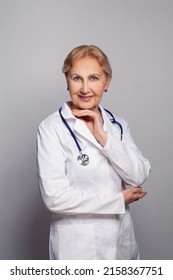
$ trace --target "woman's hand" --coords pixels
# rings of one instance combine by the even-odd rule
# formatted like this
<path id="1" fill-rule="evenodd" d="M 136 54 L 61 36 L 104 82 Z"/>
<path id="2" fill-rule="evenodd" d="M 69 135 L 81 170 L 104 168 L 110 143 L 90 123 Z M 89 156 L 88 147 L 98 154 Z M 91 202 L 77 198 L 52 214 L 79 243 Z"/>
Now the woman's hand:
<path id="1" fill-rule="evenodd" d="M 72 110 L 72 112 L 75 117 L 79 118 L 84 121 L 87 126 L 98 142 L 101 146 L 104 146 L 106 143 L 107 137 L 107 133 L 103 130 L 102 123 L 102 119 L 100 111 L 96 112 L 89 110 Z"/>
<path id="2" fill-rule="evenodd" d="M 126 204 L 129 204 L 133 202 L 143 198 L 147 193 L 147 192 L 142 191 L 142 188 L 140 187 L 134 187 L 136 188 L 128 189 L 122 191 L 124 198 Z"/>

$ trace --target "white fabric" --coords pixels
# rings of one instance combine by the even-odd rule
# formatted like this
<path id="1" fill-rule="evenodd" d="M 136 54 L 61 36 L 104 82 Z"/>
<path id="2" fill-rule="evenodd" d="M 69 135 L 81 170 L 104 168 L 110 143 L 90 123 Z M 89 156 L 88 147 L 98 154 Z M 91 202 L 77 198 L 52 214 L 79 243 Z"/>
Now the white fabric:
<path id="1" fill-rule="evenodd" d="M 62 108 L 62 114 L 74 132 L 81 147 L 83 152 L 87 154 L 90 160 L 89 165 L 85 166 L 81 166 L 77 160 L 79 152 L 77 147 L 70 133 L 62 121 L 58 111 L 51 115 L 39 125 L 37 141 L 38 153 L 38 171 L 40 179 L 40 187 L 43 200 L 48 209 L 52 212 L 52 219 L 50 233 L 50 259 L 138 259 L 138 249 L 136 243 L 131 219 L 128 206 L 125 206 L 124 199 L 121 191 L 125 188 L 141 185 L 149 175 L 150 167 L 149 161 L 144 158 L 132 139 L 126 122 L 119 118 L 115 118 L 123 125 L 123 141 L 120 141 L 120 131 L 118 125 L 110 123 L 109 116 L 100 105 L 104 122 L 103 126 L 108 135 L 107 141 L 105 147 L 102 147 L 96 140 L 84 122 L 74 117 L 65 102 Z"/>

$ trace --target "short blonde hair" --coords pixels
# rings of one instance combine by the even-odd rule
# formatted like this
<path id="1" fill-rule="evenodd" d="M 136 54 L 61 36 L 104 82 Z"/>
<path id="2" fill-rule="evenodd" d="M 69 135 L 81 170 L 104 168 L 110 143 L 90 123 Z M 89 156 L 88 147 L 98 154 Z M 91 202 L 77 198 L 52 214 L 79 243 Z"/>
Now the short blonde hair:
<path id="1" fill-rule="evenodd" d="M 73 65 L 74 61 L 87 57 L 88 57 L 96 59 L 99 64 L 103 70 L 108 79 L 111 79 L 112 77 L 112 69 L 109 61 L 107 56 L 106 55 L 101 49 L 94 45 L 82 45 L 75 48 L 69 53 L 64 61 L 62 71 L 65 75 L 67 77 Z"/>

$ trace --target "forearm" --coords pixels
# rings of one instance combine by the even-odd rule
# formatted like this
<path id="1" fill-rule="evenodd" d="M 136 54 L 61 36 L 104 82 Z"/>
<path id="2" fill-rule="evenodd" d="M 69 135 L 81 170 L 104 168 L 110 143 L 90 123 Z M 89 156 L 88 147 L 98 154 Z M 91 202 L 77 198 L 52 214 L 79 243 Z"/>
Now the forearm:
<path id="1" fill-rule="evenodd" d="M 53 180 L 44 178 L 40 178 L 40 187 L 43 200 L 46 206 L 51 212 L 67 214 L 72 214 L 70 215 L 77 214 L 125 214 L 125 203 L 124 198 L 122 192 L 116 193 L 108 193 L 88 192 L 73 188 L 68 184 L 67 180 L 62 178 L 58 180 L 54 179 Z"/>
<path id="2" fill-rule="evenodd" d="M 112 165 L 115 170 L 126 184 L 132 186 L 138 186 L 144 183 L 148 176 L 150 171 L 150 163 L 135 149 L 133 149 L 127 144 L 122 141 L 120 141 L 118 137 L 113 137 L 109 134 L 108 137 L 106 144 L 102 149 L 102 151 L 107 157 L 110 161 Z"/>

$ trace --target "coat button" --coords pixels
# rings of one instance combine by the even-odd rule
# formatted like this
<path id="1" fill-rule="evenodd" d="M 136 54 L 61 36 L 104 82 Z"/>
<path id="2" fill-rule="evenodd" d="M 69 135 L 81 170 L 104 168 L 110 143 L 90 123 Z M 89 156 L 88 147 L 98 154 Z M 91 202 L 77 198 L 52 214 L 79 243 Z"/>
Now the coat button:
<path id="1" fill-rule="evenodd" d="M 113 241 L 111 246 L 113 247 L 111 248 L 115 248 L 116 244 L 116 243 L 117 242 Z"/>

